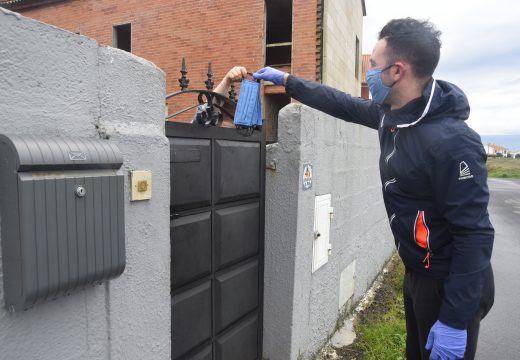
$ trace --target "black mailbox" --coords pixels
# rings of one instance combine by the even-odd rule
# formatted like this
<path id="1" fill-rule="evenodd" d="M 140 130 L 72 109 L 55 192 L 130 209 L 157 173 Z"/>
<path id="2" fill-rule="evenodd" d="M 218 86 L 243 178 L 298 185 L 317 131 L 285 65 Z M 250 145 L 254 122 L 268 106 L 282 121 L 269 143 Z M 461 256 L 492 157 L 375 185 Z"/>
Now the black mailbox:
<path id="1" fill-rule="evenodd" d="M 0 203 L 3 277 L 6 307 L 11 311 L 26 309 L 41 301 L 59 296 L 80 288 L 119 276 L 125 269 L 124 206 L 124 177 L 118 170 L 122 167 L 122 158 L 116 146 L 110 142 L 83 138 L 43 137 L 38 136 L 0 135 Z"/>

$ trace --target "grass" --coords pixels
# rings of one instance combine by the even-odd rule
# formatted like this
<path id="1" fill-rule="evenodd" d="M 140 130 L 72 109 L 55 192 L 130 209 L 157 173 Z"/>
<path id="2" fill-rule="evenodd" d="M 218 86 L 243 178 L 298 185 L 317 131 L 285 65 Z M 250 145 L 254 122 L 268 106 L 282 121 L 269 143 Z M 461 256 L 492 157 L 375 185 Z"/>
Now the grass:
<path id="1" fill-rule="evenodd" d="M 520 178 L 520 159 L 504 158 L 488 158 L 487 162 L 488 170 L 488 177 L 509 178 Z"/>
<path id="2" fill-rule="evenodd" d="M 402 290 L 402 284 L 404 272 L 404 266 L 398 257 L 394 257 L 390 270 L 387 276 L 390 277 L 384 281 L 387 285 L 380 289 L 374 300 L 375 303 L 369 307 L 359 323 L 356 326 L 356 331 L 359 336 L 354 345 L 363 354 L 362 359 L 369 360 L 398 360 L 405 359 L 406 331 Z"/>

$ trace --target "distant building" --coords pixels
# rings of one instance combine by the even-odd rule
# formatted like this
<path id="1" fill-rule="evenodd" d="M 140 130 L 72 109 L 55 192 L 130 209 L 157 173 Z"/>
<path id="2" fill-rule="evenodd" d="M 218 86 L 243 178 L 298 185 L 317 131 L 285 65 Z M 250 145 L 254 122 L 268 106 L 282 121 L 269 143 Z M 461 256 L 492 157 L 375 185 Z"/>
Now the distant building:
<path id="1" fill-rule="evenodd" d="M 0 0 L 0 6 L 19 12 L 26 16 L 96 39 L 100 43 L 123 49 L 153 62 L 166 72 L 168 94 L 180 90 L 178 81 L 182 57 L 187 58 L 189 89 L 204 89 L 208 62 L 212 62 L 215 83 L 221 80 L 232 65 L 244 65 L 252 72 L 266 65 L 276 67 L 311 80 L 315 80 L 359 96 L 361 89 L 361 63 L 362 23 L 366 12 L 364 0 L 346 1 L 324 0 L 244 0 L 240 1 L 224 0 L 217 1 L 167 0 L 148 1 L 134 0 L 119 1 L 103 0 Z M 267 140 L 275 141 L 277 137 L 277 112 L 291 101 L 282 87 L 266 84 L 263 88 L 264 114 Z M 196 97 L 169 101 L 169 114 L 178 111 L 196 103 Z M 176 121 L 190 121 L 194 112 L 188 112 L 179 117 Z"/>
<path id="2" fill-rule="evenodd" d="M 368 99 L 370 98 L 369 89 L 366 79 L 366 74 L 368 70 L 370 67 L 370 59 L 371 55 L 367 54 L 363 54 L 362 57 L 362 78 L 361 93 L 361 97 L 364 99 Z"/>
<path id="3" fill-rule="evenodd" d="M 497 156 L 498 153 L 502 154 L 505 158 L 506 157 L 508 153 L 508 149 L 502 146 L 489 143 L 491 144 L 484 145 L 485 150 L 487 155 L 493 157 Z"/>

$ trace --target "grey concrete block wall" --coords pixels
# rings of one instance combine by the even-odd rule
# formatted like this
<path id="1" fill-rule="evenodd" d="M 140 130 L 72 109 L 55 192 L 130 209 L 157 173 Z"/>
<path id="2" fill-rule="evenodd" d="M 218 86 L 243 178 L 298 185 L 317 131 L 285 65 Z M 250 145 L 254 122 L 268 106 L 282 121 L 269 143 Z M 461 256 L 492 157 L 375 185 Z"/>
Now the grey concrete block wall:
<path id="1" fill-rule="evenodd" d="M 276 165 L 276 170 L 267 170 L 266 181 L 266 211 L 264 321 L 264 358 L 272 360 L 311 359 L 332 334 L 341 315 L 361 299 L 394 250 L 393 242 L 382 198 L 378 166 L 379 148 L 377 133 L 373 130 L 339 120 L 300 104 L 291 104 L 281 111 L 279 117 L 278 143 L 267 147 L 267 164 Z M 312 254 L 315 195 L 331 194 L 334 217 L 331 223 L 330 240 L 332 251 L 327 264 L 312 274 Z M 342 284 L 354 289 L 352 296 L 340 303 L 340 285 L 341 273 L 354 263 L 355 268 L 354 276 L 349 279 L 356 284 Z M 303 163 L 313 164 L 313 188 L 304 191 L 302 187 Z"/>
<path id="2" fill-rule="evenodd" d="M 125 175 L 126 270 L 120 277 L 104 284 L 77 291 L 68 296 L 48 301 L 26 311 L 10 314 L 4 307 L 2 274 L 0 269 L 0 359 L 170 359 L 170 254 L 169 231 L 169 144 L 164 134 L 165 75 L 154 64 L 119 50 L 101 46 L 94 40 L 37 22 L 0 8 L 0 133 L 31 134 L 101 138 L 115 143 L 123 154 L 124 164 L 121 170 Z M 151 170 L 153 174 L 152 200 L 129 203 L 128 171 L 135 169 Z"/>

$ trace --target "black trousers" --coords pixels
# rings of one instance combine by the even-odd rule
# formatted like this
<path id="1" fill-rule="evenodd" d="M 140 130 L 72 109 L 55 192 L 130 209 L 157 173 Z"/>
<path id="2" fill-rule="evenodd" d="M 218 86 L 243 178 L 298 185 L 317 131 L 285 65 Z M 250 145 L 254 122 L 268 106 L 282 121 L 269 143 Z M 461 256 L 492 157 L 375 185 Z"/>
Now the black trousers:
<path id="1" fill-rule="evenodd" d="M 430 352 L 425 349 L 426 342 L 430 329 L 437 320 L 443 300 L 443 280 L 439 280 L 431 278 L 406 270 L 403 284 L 404 302 L 407 334 L 406 347 L 406 358 L 409 360 L 428 360 Z M 473 320 L 468 324 L 467 331 L 467 345 L 464 360 L 473 360 L 476 353 L 480 322 L 488 312 L 492 306 L 494 301 L 494 282 L 491 264 L 485 274 L 485 282 L 482 290 L 481 301 L 479 308 Z"/>

